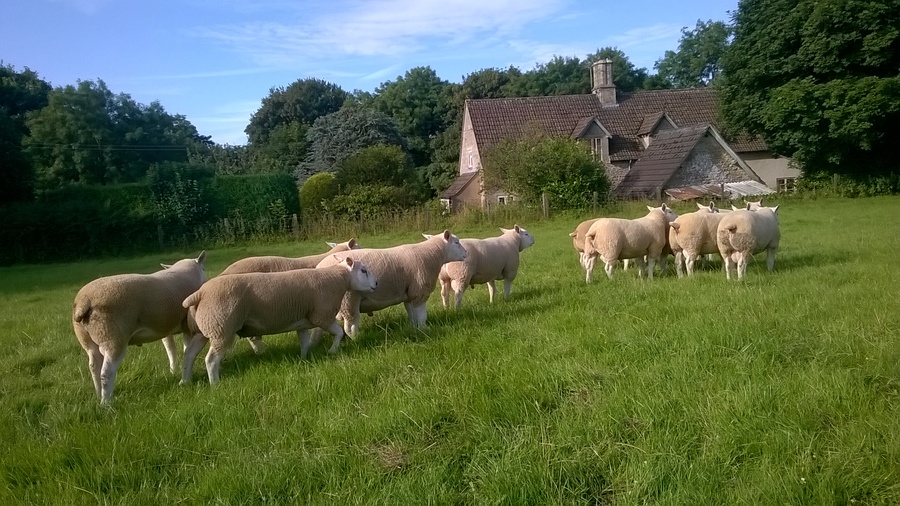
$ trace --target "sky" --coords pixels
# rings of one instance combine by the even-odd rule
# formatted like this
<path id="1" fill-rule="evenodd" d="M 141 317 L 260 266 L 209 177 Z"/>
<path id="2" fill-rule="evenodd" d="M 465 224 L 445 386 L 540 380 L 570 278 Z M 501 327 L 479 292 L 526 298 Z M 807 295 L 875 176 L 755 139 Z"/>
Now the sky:
<path id="1" fill-rule="evenodd" d="M 667 50 L 677 50 L 682 28 L 693 29 L 698 20 L 728 21 L 739 0 L 644 0 L 636 3 L 563 0 L 339 0 L 323 1 L 241 0 L 4 0 L 0 25 L 0 61 L 19 70 L 30 68 L 54 86 L 74 85 L 78 80 L 103 80 L 113 93 L 126 93 L 143 105 L 158 100 L 169 114 L 182 114 L 203 134 L 220 144 L 246 144 L 245 126 L 272 88 L 285 87 L 300 79 L 318 78 L 338 85 L 346 91 L 372 91 L 417 67 L 430 66 L 442 80 L 459 83 L 468 74 L 482 69 L 516 67 L 525 72 L 558 56 L 583 58 L 605 46 L 621 49 L 635 66 L 650 70 Z"/>

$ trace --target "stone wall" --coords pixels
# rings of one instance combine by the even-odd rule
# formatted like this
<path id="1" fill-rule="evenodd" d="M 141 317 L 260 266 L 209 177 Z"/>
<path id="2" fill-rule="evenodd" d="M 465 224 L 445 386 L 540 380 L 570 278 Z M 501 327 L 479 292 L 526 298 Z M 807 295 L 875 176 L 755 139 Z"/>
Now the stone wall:
<path id="1" fill-rule="evenodd" d="M 694 149 L 666 185 L 667 188 L 675 188 L 694 185 L 719 184 L 757 179 L 753 175 L 745 171 L 718 143 L 712 136 L 707 134 L 697 144 Z"/>

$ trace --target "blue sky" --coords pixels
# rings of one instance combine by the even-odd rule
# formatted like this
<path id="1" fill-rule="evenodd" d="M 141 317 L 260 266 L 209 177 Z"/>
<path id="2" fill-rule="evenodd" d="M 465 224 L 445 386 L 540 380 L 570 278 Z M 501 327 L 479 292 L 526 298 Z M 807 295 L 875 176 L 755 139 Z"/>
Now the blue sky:
<path id="1" fill-rule="evenodd" d="M 666 50 L 676 50 L 682 27 L 693 28 L 698 20 L 728 20 L 738 0 L 591 2 L 564 0 L 345 0 L 319 1 L 252 0 L 5 0 L 0 25 L 0 60 L 20 70 L 27 66 L 55 86 L 73 84 L 79 79 L 102 79 L 114 93 L 124 92 L 145 105 L 157 99 L 170 114 L 182 114 L 203 133 L 219 143 L 245 144 L 244 128 L 270 89 L 313 76 L 337 84 L 347 91 L 371 91 L 417 66 L 429 66 L 445 81 L 460 82 L 465 75 L 484 68 L 516 66 L 525 72 L 557 55 L 582 58 L 602 47 L 613 46 L 622 50 L 636 66 L 650 69 Z"/>

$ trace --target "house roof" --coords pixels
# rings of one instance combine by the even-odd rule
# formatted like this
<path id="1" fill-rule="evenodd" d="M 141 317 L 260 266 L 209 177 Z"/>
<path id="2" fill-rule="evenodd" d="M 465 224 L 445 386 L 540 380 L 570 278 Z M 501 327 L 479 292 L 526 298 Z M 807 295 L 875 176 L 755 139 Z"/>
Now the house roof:
<path id="1" fill-rule="evenodd" d="M 475 177 L 478 173 L 478 171 L 474 171 L 461 174 L 454 180 L 450 187 L 449 187 L 441 193 L 440 198 L 452 198 L 458 196 L 462 191 Z"/>
<path id="2" fill-rule="evenodd" d="M 716 92 L 708 87 L 686 89 L 643 91 L 618 94 L 618 102 L 616 107 L 602 107 L 599 98 L 594 94 L 466 100 L 466 104 L 480 152 L 484 153 L 503 139 L 520 137 L 532 128 L 553 136 L 570 136 L 578 125 L 587 118 L 596 117 L 602 126 L 612 134 L 609 145 L 611 161 L 637 160 L 643 156 L 645 149 L 639 137 L 643 124 L 649 118 L 664 113 L 679 127 L 708 124 L 721 125 L 717 111 Z M 728 141 L 737 153 L 768 150 L 765 143 L 757 138 L 738 137 Z"/>
<path id="3" fill-rule="evenodd" d="M 636 162 L 617 188 L 616 193 L 622 197 L 644 196 L 655 193 L 657 189 L 662 187 L 675 173 L 690 153 L 697 143 L 709 129 L 709 125 L 702 125 L 669 130 L 658 134 L 644 152 L 642 157 Z"/>
<path id="4" fill-rule="evenodd" d="M 657 126 L 664 117 L 668 119 L 668 117 L 665 112 L 661 111 L 646 116 L 644 119 L 637 132 L 638 137 L 651 134 L 655 130 Z M 673 124 L 673 127 L 677 128 L 679 126 L 673 122 L 669 118 L 669 122 Z"/>

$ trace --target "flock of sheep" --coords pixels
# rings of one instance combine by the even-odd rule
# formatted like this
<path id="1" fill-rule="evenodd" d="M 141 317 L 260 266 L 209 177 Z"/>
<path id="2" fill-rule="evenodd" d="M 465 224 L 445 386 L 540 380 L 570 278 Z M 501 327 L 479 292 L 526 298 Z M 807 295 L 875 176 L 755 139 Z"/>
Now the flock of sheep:
<path id="1" fill-rule="evenodd" d="M 535 243 L 529 232 L 517 225 L 497 237 L 461 240 L 447 230 L 417 243 L 382 249 L 363 249 L 353 240 L 331 246 L 327 253 L 299 258 L 265 256 L 245 258 L 232 264 L 219 275 L 207 281 L 204 269 L 205 252 L 192 259 L 183 259 L 152 274 L 124 274 L 99 278 L 85 285 L 75 297 L 72 316 L 75 333 L 86 354 L 95 391 L 103 405 L 111 402 L 116 374 L 128 347 L 162 339 L 173 374 L 177 372 L 177 354 L 173 334 L 185 335 L 181 384 L 190 383 L 197 354 L 209 343 L 205 364 L 210 384 L 218 383 L 221 359 L 238 337 L 247 337 L 255 353 L 264 350 L 261 336 L 296 331 L 303 359 L 325 330 L 334 336 L 328 354 L 336 353 L 345 334 L 356 337 L 361 315 L 403 303 L 413 326 L 426 326 L 426 302 L 439 281 L 443 306 L 460 308 L 465 290 L 475 284 L 488 284 L 490 302 L 494 301 L 495 281 L 503 279 L 506 299 L 518 271 L 520 252 Z M 776 208 L 768 208 L 757 202 L 731 212 L 720 212 L 713 204 L 679 217 L 665 204 L 636 219 L 602 218 L 582 222 L 571 235 L 589 283 L 597 258 L 603 261 L 610 279 L 617 260 L 635 260 L 640 274 L 652 278 L 654 265 L 674 253 L 679 277 L 685 264 L 689 276 L 699 255 L 721 253 L 729 280 L 736 264 L 738 278 L 743 278 L 750 255 L 764 250 L 768 252 L 768 269 L 772 270 L 780 236 Z"/>

